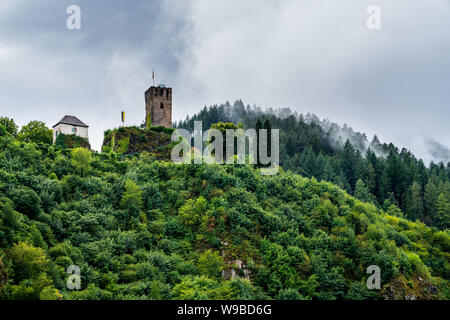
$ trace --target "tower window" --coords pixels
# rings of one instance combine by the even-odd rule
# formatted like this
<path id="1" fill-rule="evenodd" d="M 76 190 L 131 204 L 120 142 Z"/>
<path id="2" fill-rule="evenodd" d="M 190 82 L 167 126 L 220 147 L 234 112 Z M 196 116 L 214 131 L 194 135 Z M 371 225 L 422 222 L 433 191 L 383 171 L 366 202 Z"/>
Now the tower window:
<path id="1" fill-rule="evenodd" d="M 160 105 L 160 109 L 164 109 L 164 106 L 162 102 Z"/>

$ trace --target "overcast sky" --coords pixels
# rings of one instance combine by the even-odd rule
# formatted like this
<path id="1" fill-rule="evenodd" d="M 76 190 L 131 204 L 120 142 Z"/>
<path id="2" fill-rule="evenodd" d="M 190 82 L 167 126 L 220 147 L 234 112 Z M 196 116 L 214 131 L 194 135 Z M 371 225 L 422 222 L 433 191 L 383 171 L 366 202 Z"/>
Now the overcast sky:
<path id="1" fill-rule="evenodd" d="M 450 0 L 314 0 L 191 0 L 187 1 L 101 0 L 0 0 L 0 115 L 14 118 L 20 126 L 32 120 L 41 120 L 52 126 L 66 114 L 75 115 L 90 126 L 90 140 L 94 149 L 100 150 L 104 129 L 120 126 L 120 109 L 127 112 L 127 125 L 140 124 L 145 118 L 144 92 L 151 84 L 151 69 L 155 67 L 156 81 L 173 87 L 173 119 L 180 119 L 199 110 L 204 106 L 242 99 L 244 103 L 264 107 L 288 107 L 301 113 L 311 112 L 341 124 L 345 123 L 371 137 L 376 133 L 383 142 L 393 142 L 399 146 L 408 148 L 427 161 L 431 160 L 430 146 L 437 148 L 450 145 Z M 70 30 L 66 28 L 67 8 L 71 3 L 81 7 L 81 30 Z M 368 6 L 373 4 L 381 7 L 381 30 L 369 30 L 366 26 Z"/>

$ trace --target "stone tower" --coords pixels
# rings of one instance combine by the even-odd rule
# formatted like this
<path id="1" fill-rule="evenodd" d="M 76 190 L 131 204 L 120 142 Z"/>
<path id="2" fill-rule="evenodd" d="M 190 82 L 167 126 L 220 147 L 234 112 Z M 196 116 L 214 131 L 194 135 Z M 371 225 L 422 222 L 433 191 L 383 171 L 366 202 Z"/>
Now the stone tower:
<path id="1" fill-rule="evenodd" d="M 148 89 L 145 93 L 146 109 L 146 127 L 152 126 L 156 127 L 161 126 L 168 128 L 172 128 L 172 88 L 168 88 L 161 86 L 153 86 Z"/>

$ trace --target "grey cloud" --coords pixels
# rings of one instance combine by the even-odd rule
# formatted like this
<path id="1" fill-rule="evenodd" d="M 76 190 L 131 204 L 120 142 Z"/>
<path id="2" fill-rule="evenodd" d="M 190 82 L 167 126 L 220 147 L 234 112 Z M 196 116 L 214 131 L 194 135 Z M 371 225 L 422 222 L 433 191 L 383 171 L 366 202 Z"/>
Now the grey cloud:
<path id="1" fill-rule="evenodd" d="M 427 141 L 428 149 L 428 150 L 432 157 L 438 161 L 442 161 L 445 164 L 450 163 L 450 149 L 447 147 L 436 141 L 430 139 Z"/>

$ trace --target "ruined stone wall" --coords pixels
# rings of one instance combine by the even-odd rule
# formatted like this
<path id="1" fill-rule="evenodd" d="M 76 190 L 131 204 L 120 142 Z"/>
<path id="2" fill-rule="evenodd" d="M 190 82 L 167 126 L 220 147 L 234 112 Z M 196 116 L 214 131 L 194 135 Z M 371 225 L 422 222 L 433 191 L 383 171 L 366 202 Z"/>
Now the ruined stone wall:
<path id="1" fill-rule="evenodd" d="M 153 86 L 145 92 L 146 109 L 146 125 L 148 126 L 147 122 L 150 121 L 150 126 L 163 126 L 168 128 L 172 127 L 172 88 L 158 87 Z"/>

